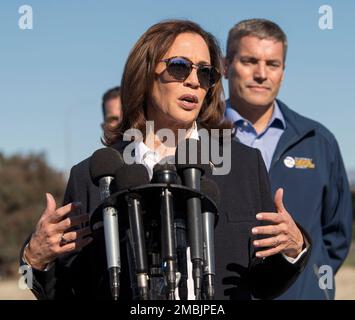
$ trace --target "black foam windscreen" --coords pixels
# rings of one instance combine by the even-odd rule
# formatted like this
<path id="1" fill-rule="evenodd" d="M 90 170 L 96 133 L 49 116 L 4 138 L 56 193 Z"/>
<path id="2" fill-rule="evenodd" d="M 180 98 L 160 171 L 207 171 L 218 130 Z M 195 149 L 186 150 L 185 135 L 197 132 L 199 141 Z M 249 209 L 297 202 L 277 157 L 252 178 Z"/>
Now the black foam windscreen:
<path id="1" fill-rule="evenodd" d="M 134 163 L 130 165 L 125 164 L 116 171 L 115 178 L 115 182 L 116 186 L 119 191 L 121 190 L 128 189 L 140 186 L 140 185 L 149 184 L 150 180 L 148 172 L 145 166 L 141 164 Z"/>
<path id="2" fill-rule="evenodd" d="M 123 166 L 124 161 L 120 153 L 116 150 L 107 146 L 106 148 L 102 148 L 95 151 L 89 160 L 89 169 L 91 178 L 94 184 L 98 186 L 100 178 L 109 176 L 114 177 L 116 172 L 119 168 Z"/>
<path id="3" fill-rule="evenodd" d="M 195 168 L 200 170 L 203 174 L 208 173 L 210 169 L 209 160 L 209 154 L 204 154 L 202 151 L 201 144 L 200 140 L 189 138 L 191 139 L 186 139 L 181 141 L 178 145 L 176 149 L 175 156 L 175 164 L 178 171 L 183 170 L 187 168 Z"/>
<path id="4" fill-rule="evenodd" d="M 154 166 L 153 171 L 153 177 L 152 182 L 155 183 L 167 183 L 174 184 L 179 183 L 180 185 L 179 177 L 177 174 L 176 166 L 173 164 L 164 161 L 159 163 L 158 163 Z"/>
<path id="5" fill-rule="evenodd" d="M 167 171 L 172 171 L 176 172 L 176 166 L 174 164 L 164 163 L 158 163 L 154 166 L 153 171 L 153 173 L 156 173 L 162 171 L 169 170 Z"/>
<path id="6" fill-rule="evenodd" d="M 201 193 L 207 196 L 212 200 L 214 201 L 217 207 L 219 207 L 220 203 L 220 195 L 219 188 L 215 181 L 211 179 L 206 178 L 202 178 L 201 181 L 200 188 Z"/>

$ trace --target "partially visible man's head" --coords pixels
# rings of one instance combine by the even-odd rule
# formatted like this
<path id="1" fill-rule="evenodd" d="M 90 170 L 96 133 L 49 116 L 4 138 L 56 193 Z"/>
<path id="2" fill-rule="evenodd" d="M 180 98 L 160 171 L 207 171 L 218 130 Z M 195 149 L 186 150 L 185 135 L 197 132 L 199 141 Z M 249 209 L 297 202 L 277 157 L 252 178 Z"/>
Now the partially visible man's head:
<path id="1" fill-rule="evenodd" d="M 227 53 L 225 61 L 225 76 L 229 82 L 230 99 L 235 103 L 244 104 L 257 107 L 258 106 L 264 107 L 271 106 L 278 93 L 283 79 L 287 49 L 287 38 L 285 34 L 278 25 L 268 20 L 262 19 L 251 19 L 238 22 L 229 32 L 227 43 Z"/>
<path id="2" fill-rule="evenodd" d="M 122 108 L 120 94 L 120 87 L 115 87 L 106 91 L 102 98 L 102 108 L 104 120 L 102 127 L 104 128 L 105 125 L 112 126 L 112 127 L 116 126 L 121 122 L 122 118 Z"/>

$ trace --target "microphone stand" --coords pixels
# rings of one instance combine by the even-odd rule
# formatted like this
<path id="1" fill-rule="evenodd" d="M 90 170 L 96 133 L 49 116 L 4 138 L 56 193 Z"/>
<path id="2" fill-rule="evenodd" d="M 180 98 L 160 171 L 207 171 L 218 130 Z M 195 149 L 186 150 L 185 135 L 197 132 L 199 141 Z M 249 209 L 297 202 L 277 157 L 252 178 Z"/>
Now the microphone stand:
<path id="1" fill-rule="evenodd" d="M 179 290 L 179 294 L 180 300 L 188 300 L 188 290 L 187 283 L 188 279 L 187 260 L 187 256 L 186 249 L 187 251 L 186 228 L 186 224 L 184 219 L 176 219 L 174 225 L 175 229 L 176 239 L 177 255 L 178 269 L 181 275 L 178 288 Z"/>
<path id="2" fill-rule="evenodd" d="M 161 281 L 163 276 L 162 271 L 161 265 L 162 265 L 161 261 L 160 252 L 160 245 L 159 228 L 158 221 L 153 218 L 150 222 L 148 232 L 148 255 L 150 259 L 149 269 L 150 283 L 150 300 L 164 300 L 165 296 L 163 298 L 163 282 Z"/>
<path id="3" fill-rule="evenodd" d="M 201 200 L 196 197 L 192 197 L 187 200 L 187 214 L 188 230 L 189 240 L 191 251 L 191 258 L 193 270 L 192 274 L 193 276 L 194 286 L 195 300 L 201 300 L 202 283 L 203 275 L 203 237 L 202 228 L 201 205 Z M 185 185 L 191 188 L 196 190 L 200 190 L 200 181 L 201 173 L 199 170 L 187 168 L 183 172 L 184 179 Z"/>
<path id="4" fill-rule="evenodd" d="M 161 224 L 162 253 L 163 267 L 164 274 L 167 285 L 167 300 L 175 300 L 176 276 L 176 250 L 174 232 L 174 223 L 173 210 L 172 195 L 170 191 L 165 187 L 162 191 L 161 196 L 162 202 L 160 214 L 162 223 Z"/>
<path id="5" fill-rule="evenodd" d="M 140 204 L 139 195 L 133 194 L 126 195 L 126 199 L 128 206 L 128 210 L 130 226 L 132 234 L 132 238 L 136 267 L 137 286 L 139 292 L 139 296 L 141 300 L 149 300 L 148 275 L 148 267 L 145 244 L 145 240 L 143 223 L 141 213 L 141 208 Z"/>
<path id="6" fill-rule="evenodd" d="M 167 300 L 175 300 L 175 292 L 177 281 L 177 269 L 176 262 L 177 258 L 176 251 L 176 245 L 174 229 L 174 216 L 173 195 L 169 186 L 172 183 L 176 183 L 178 177 L 175 166 L 170 164 L 157 164 L 153 170 L 153 182 L 166 184 L 161 188 L 160 195 L 161 204 L 160 209 L 161 233 L 161 251 L 163 270 L 164 278 L 167 287 L 166 294 Z"/>
<path id="7" fill-rule="evenodd" d="M 214 214 L 210 212 L 203 212 L 202 216 L 203 224 L 202 223 L 203 228 L 204 244 L 205 244 L 204 251 L 204 300 L 213 300 L 215 292 L 214 282 L 215 278 L 215 262 L 214 239 Z"/>

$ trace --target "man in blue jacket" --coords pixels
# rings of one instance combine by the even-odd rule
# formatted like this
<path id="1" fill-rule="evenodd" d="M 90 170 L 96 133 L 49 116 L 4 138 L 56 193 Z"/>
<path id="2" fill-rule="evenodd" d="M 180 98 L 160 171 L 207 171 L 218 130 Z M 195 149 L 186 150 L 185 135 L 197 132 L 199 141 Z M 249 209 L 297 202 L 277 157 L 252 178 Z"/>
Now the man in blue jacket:
<path id="1" fill-rule="evenodd" d="M 308 231 L 313 241 L 313 249 L 311 257 L 305 270 L 287 292 L 280 299 L 334 299 L 335 293 L 334 277 L 347 255 L 351 242 L 352 215 L 350 190 L 338 144 L 332 133 L 319 123 L 304 117 L 289 109 L 286 105 L 276 98 L 283 80 L 287 47 L 287 38 L 279 26 L 270 21 L 262 19 L 243 20 L 229 31 L 225 64 L 225 76 L 228 80 L 230 97 L 227 101 L 226 117 L 235 124 L 236 136 L 242 143 L 259 149 L 268 168 L 273 194 L 281 186 L 284 190 L 284 203 L 287 210 L 292 214 L 294 219 Z"/>

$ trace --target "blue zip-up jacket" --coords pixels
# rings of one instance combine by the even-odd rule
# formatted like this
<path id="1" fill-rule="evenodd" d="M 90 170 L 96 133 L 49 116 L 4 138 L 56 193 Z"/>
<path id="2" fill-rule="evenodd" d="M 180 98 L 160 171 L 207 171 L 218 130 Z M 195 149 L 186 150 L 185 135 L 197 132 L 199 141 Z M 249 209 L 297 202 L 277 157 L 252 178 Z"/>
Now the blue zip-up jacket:
<path id="1" fill-rule="evenodd" d="M 293 217 L 311 236 L 313 243 L 312 254 L 305 269 L 294 284 L 278 299 L 334 299 L 335 293 L 335 283 L 330 270 L 335 274 L 347 256 L 351 242 L 352 220 L 352 210 L 351 195 L 348 181 L 338 144 L 333 134 L 318 122 L 306 118 L 291 110 L 282 101 L 276 100 L 286 121 L 287 126 L 279 141 L 274 154 L 269 173 L 273 195 L 279 187 L 284 188 L 284 203 L 287 210 Z"/>

